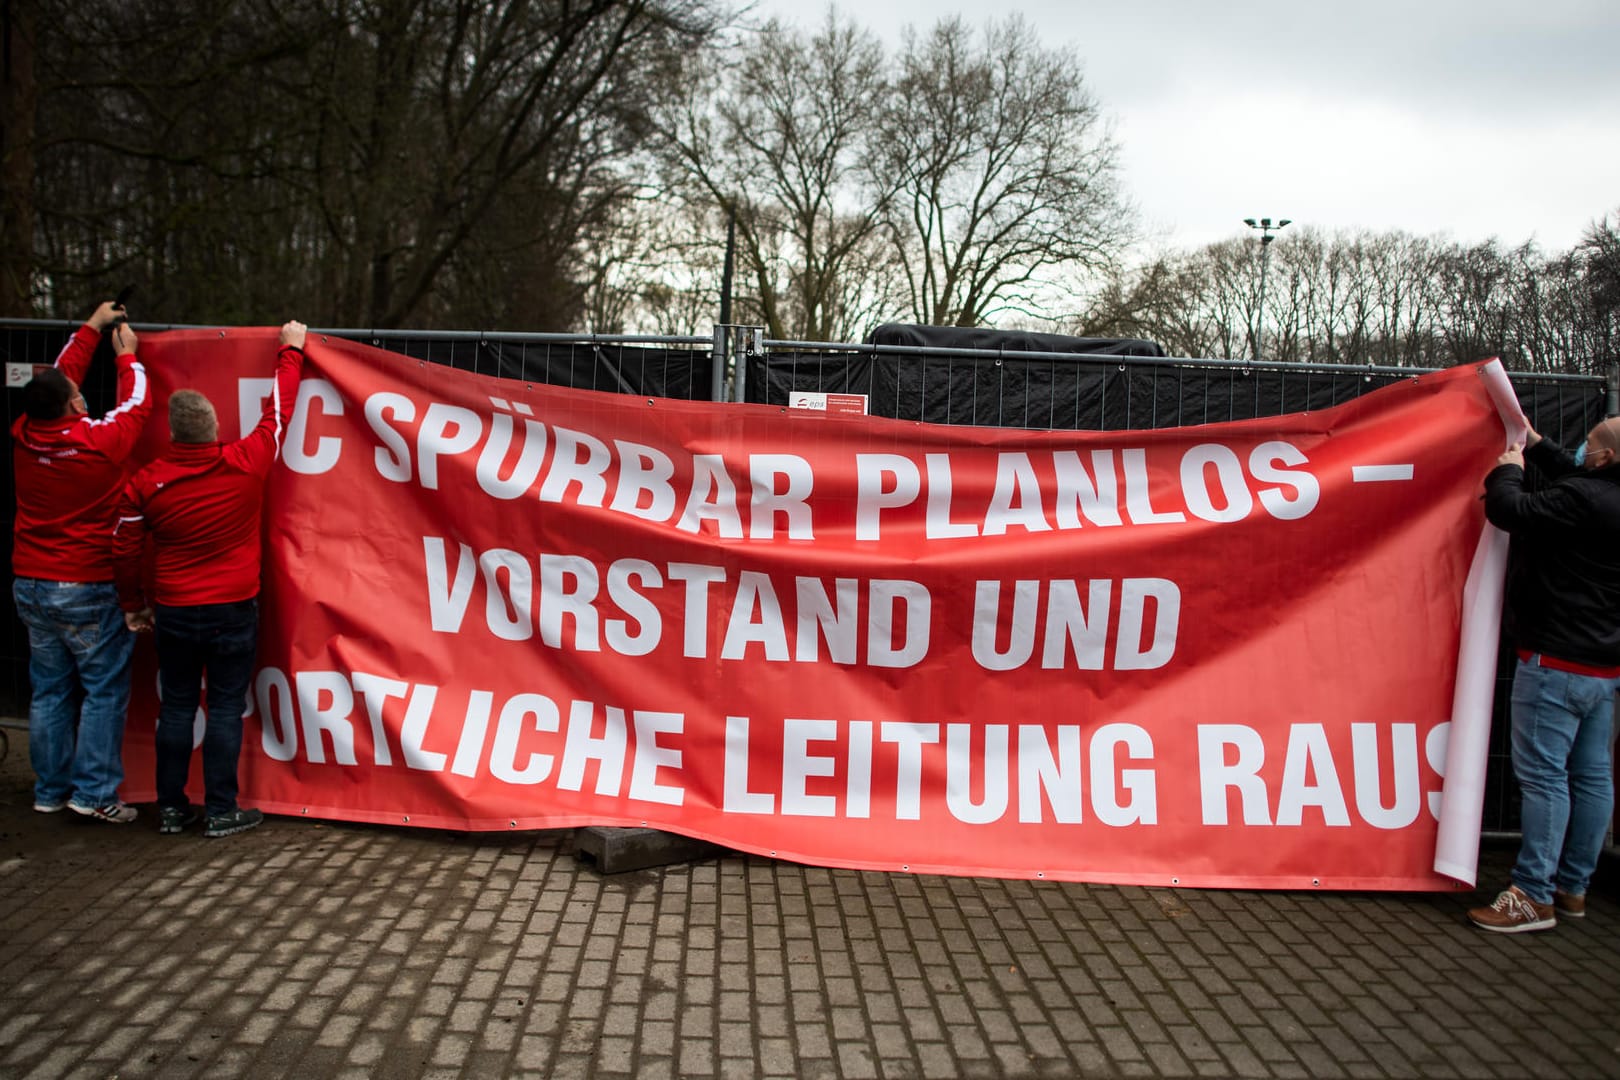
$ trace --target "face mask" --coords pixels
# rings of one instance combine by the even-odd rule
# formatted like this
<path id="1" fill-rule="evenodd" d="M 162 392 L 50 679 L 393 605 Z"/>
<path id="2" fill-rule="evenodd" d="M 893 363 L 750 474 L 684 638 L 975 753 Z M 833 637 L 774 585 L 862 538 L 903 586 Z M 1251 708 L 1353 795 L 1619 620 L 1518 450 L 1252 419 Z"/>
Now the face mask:
<path id="1" fill-rule="evenodd" d="M 1578 468 L 1583 467 L 1586 459 L 1586 445 L 1584 441 L 1574 453 L 1574 463 Z"/>

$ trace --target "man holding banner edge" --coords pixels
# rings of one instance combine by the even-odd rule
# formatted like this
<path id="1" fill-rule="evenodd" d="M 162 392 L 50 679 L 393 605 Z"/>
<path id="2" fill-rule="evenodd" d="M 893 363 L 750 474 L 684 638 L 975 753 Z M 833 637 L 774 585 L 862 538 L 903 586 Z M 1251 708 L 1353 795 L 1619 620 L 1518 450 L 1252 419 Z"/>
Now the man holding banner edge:
<path id="1" fill-rule="evenodd" d="M 130 689 L 132 638 L 119 620 L 107 536 L 128 460 L 152 407 L 146 368 L 137 356 L 138 336 L 126 323 L 120 301 L 103 301 L 63 348 L 54 365 L 36 374 L 23 389 L 24 413 L 12 427 L 17 505 L 13 559 L 15 605 L 30 637 L 30 760 L 36 775 L 34 810 L 50 814 L 66 808 L 87 818 L 117 824 L 133 822 L 138 812 L 117 798 L 123 779 L 121 749 Z M 101 418 L 89 417 L 80 388 L 104 333 L 109 338 L 117 367 L 118 405 Z"/>
<path id="2" fill-rule="evenodd" d="M 130 631 L 155 630 L 162 693 L 155 736 L 156 780 L 161 833 L 178 834 L 200 816 L 185 794 L 193 743 L 193 721 L 207 676 L 207 714 L 202 754 L 208 838 L 250 830 L 262 822 L 262 811 L 237 806 L 237 773 L 246 700 L 256 654 L 261 563 L 261 516 L 266 481 L 279 453 L 301 380 L 306 327 L 293 320 L 281 328 L 275 376 L 259 422 L 245 437 L 229 443 L 219 441 L 218 418 L 209 399 L 196 390 L 177 390 L 167 404 L 172 445 L 166 453 L 131 477 L 119 502 L 113 541 L 113 560 L 120 603 Z M 156 550 L 152 594 L 148 597 L 141 559 L 148 536 Z"/>
<path id="3" fill-rule="evenodd" d="M 1608 831 L 1614 803 L 1610 750 L 1615 694 L 1620 688 L 1620 417 L 1596 425 L 1573 456 L 1530 431 L 1524 449 L 1508 449 L 1485 480 L 1487 519 L 1513 536 L 1515 557 L 1509 575 L 1505 628 L 1518 653 L 1512 693 L 1512 762 L 1522 792 L 1521 845 L 1509 885 L 1490 906 L 1469 910 L 1469 920 L 1483 929 L 1511 934 L 1555 927 L 1557 916 L 1584 917 L 1586 889 Z M 1543 491 L 1524 491 L 1525 456 L 1551 481 Z"/>

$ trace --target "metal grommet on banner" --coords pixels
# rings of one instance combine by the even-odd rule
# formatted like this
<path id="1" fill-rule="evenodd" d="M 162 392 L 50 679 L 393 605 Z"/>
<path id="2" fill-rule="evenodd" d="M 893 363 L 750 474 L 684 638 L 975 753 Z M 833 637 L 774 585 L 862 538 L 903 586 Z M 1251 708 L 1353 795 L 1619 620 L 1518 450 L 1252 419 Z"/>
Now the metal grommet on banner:
<path id="1" fill-rule="evenodd" d="M 509 822 L 509 826 L 515 829 L 517 826 L 517 821 L 513 820 Z"/>
<path id="2" fill-rule="evenodd" d="M 1037 878 L 1044 879 L 1044 872 L 1038 871 L 1036 875 Z"/>
<path id="3" fill-rule="evenodd" d="M 650 397 L 647 401 L 647 406 L 651 406 L 655 405 L 655 400 Z"/>
<path id="4" fill-rule="evenodd" d="M 310 812 L 307 807 L 301 809 L 301 815 L 306 815 Z"/>
<path id="5" fill-rule="evenodd" d="M 1320 887 L 1321 884 L 1320 879 L 1314 878 L 1312 880 L 1313 887 Z"/>
<path id="6" fill-rule="evenodd" d="M 409 823 L 410 819 L 408 815 L 403 816 L 403 823 Z"/>
<path id="7" fill-rule="evenodd" d="M 1179 877 L 1171 877 L 1171 885 L 1175 886 L 1179 885 Z"/>

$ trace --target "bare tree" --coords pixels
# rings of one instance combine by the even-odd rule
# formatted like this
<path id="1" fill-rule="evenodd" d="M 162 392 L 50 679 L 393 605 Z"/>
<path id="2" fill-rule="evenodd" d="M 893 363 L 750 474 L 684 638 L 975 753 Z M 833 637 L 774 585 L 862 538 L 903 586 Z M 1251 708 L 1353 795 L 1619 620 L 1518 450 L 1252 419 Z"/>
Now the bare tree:
<path id="1" fill-rule="evenodd" d="M 1078 58 L 1072 50 L 1045 46 L 1027 23 L 1017 16 L 989 26 L 978 40 L 960 19 L 941 20 L 924 38 L 908 32 L 894 86 L 882 112 L 883 151 L 871 160 L 876 179 L 896 186 L 898 193 L 884 219 L 901 263 L 911 319 L 932 324 L 979 325 L 1008 310 L 1036 316 L 1048 313 L 1039 295 L 1045 276 L 1055 268 L 1105 268 L 1128 239 L 1127 213 L 1116 182 L 1116 150 L 1104 127 L 1099 107 L 1086 90 Z"/>
<path id="2" fill-rule="evenodd" d="M 625 168 L 650 134 L 649 109 L 667 88 L 665 54 L 694 47 L 718 26 L 724 13 L 715 0 L 192 0 L 159 10 L 118 0 L 42 0 L 53 5 L 51 130 L 62 133 L 42 153 L 42 225 L 50 272 L 58 282 L 140 273 L 153 299 L 196 319 L 278 318 L 290 303 L 324 321 L 386 327 L 450 319 L 560 328 L 580 318 L 584 293 L 580 243 L 629 196 Z"/>
<path id="3" fill-rule="evenodd" d="M 818 30 L 808 34 L 772 20 L 747 44 L 694 59 L 689 95 L 667 118 L 667 160 L 685 185 L 693 211 L 713 221 L 735 220 L 744 318 L 759 319 L 771 337 L 837 340 L 852 334 L 870 320 L 877 305 L 887 301 L 888 245 L 882 242 L 878 224 L 890 191 L 860 167 L 873 151 L 878 104 L 886 92 L 883 51 L 876 38 L 830 10 Z"/>

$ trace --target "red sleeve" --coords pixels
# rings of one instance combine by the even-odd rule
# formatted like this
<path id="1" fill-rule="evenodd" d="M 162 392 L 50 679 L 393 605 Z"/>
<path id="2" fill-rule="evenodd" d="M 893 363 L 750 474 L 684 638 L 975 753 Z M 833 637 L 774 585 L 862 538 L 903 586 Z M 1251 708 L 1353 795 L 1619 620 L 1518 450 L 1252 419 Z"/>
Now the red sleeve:
<path id="1" fill-rule="evenodd" d="M 272 392 L 265 404 L 261 418 L 255 428 L 240 440 L 223 448 L 224 458 L 240 470 L 258 475 L 267 475 L 279 453 L 286 428 L 290 421 L 297 395 L 304 359 L 303 351 L 292 346 L 282 346 L 279 353 Z"/>
<path id="2" fill-rule="evenodd" d="M 123 461 L 133 450 L 152 412 L 153 402 L 146 370 L 134 353 L 116 357 L 118 373 L 118 405 L 104 416 L 90 423 L 87 435 L 91 444 L 115 462 Z"/>
<path id="3" fill-rule="evenodd" d="M 95 350 L 101 339 L 101 334 L 86 323 L 79 327 L 60 352 L 53 366 L 77 385 L 81 385 L 93 359 Z"/>
<path id="4" fill-rule="evenodd" d="M 146 524 L 136 485 L 133 480 L 125 485 L 117 506 L 113 536 L 113 559 L 115 580 L 121 608 L 126 611 L 138 611 L 148 606 L 143 589 L 143 555 L 145 546 Z"/>

